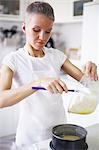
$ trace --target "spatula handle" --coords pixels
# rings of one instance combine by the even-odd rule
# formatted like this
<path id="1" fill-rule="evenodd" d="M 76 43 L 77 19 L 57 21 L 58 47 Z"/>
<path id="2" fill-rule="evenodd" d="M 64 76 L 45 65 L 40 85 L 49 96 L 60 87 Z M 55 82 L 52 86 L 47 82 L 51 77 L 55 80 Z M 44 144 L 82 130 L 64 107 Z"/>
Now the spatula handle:
<path id="1" fill-rule="evenodd" d="M 33 90 L 48 90 L 46 88 L 42 87 L 32 87 Z M 70 89 L 69 88 L 68 92 L 78 92 L 78 90 Z"/>
<path id="2" fill-rule="evenodd" d="M 46 88 L 42 87 L 32 87 L 33 90 L 48 90 Z"/>

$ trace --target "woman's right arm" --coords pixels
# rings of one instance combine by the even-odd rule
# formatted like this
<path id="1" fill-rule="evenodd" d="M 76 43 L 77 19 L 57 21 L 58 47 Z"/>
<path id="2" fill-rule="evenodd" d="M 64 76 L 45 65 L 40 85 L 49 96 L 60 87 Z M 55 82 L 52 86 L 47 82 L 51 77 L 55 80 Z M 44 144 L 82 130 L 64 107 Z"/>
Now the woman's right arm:
<path id="1" fill-rule="evenodd" d="M 13 105 L 19 102 L 25 98 L 26 97 L 34 93 L 37 90 L 32 90 L 32 88 L 31 88 L 33 84 L 33 82 L 27 85 L 24 85 L 20 87 L 17 89 L 11 89 L 13 76 L 13 72 L 8 66 L 4 65 L 1 67 L 0 74 L 0 108 L 1 108 Z"/>
<path id="2" fill-rule="evenodd" d="M 33 90 L 32 88 L 33 86 L 37 86 L 46 88 L 49 92 L 54 93 L 60 93 L 60 95 L 63 91 L 67 92 L 68 90 L 65 83 L 61 80 L 58 78 L 49 78 L 49 77 L 42 79 L 37 80 L 37 81 L 35 80 L 28 84 L 22 86 L 16 89 L 11 89 L 13 76 L 13 72 L 8 66 L 4 65 L 3 65 L 1 69 L 0 78 L 0 108 L 7 107 L 15 104 L 19 102 L 25 98 L 29 96 L 38 90 Z"/>

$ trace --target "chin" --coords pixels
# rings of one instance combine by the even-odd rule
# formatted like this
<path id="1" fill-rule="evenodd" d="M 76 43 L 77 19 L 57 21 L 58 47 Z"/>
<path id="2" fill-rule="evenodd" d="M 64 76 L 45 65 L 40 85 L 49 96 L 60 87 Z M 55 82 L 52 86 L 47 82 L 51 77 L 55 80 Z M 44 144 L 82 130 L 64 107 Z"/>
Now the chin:
<path id="1" fill-rule="evenodd" d="M 34 47 L 36 50 L 41 50 L 45 47 L 43 46 L 38 46 Z"/>

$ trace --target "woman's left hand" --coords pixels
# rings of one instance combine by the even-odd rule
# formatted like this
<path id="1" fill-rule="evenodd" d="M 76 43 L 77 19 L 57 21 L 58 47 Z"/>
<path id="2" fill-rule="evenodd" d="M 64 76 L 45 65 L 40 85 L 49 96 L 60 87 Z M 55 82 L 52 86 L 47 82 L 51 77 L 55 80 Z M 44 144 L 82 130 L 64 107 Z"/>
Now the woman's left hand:
<path id="1" fill-rule="evenodd" d="M 89 75 L 91 79 L 96 81 L 97 80 L 99 79 L 97 72 L 97 68 L 96 64 L 90 61 L 89 60 L 83 68 L 83 73 L 88 75 L 88 77 Z"/>

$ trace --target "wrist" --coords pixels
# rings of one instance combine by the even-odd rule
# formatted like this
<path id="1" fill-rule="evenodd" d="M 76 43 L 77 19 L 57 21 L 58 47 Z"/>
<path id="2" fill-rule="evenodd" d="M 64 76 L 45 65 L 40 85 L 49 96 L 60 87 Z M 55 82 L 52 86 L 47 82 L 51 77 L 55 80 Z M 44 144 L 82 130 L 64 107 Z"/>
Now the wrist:
<path id="1" fill-rule="evenodd" d="M 91 81 L 91 79 L 88 75 L 84 74 L 83 75 L 81 79 L 80 78 L 80 83 L 86 87 L 88 87 Z"/>

